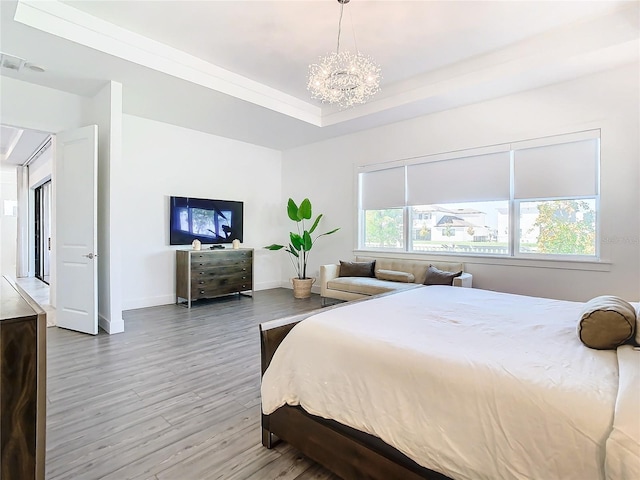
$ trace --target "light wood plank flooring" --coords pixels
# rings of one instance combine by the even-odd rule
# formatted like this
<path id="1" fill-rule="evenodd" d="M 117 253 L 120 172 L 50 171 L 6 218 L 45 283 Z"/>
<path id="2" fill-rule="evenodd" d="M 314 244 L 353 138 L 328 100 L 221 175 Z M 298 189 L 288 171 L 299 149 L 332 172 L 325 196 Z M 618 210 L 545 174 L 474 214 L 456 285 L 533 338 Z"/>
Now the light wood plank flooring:
<path id="1" fill-rule="evenodd" d="M 258 323 L 321 307 L 319 296 L 295 300 L 290 289 L 256 291 L 253 298 L 233 296 L 207 301 L 190 309 L 172 305 L 125 311 L 125 334 L 90 336 L 58 328 L 48 328 L 47 453 L 46 468 L 48 480 L 125 480 L 189 480 L 222 479 L 280 480 L 339 479 L 283 443 L 270 451 L 260 444 L 260 355 Z"/>

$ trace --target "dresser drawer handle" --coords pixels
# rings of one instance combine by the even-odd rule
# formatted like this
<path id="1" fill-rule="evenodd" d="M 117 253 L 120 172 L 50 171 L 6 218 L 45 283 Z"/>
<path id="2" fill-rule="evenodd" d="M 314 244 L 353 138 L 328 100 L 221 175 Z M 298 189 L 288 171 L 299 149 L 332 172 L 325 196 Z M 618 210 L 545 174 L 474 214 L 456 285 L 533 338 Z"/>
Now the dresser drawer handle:
<path id="1" fill-rule="evenodd" d="M 201 289 L 200 294 L 204 294 L 205 293 L 203 289 L 202 291 Z"/>

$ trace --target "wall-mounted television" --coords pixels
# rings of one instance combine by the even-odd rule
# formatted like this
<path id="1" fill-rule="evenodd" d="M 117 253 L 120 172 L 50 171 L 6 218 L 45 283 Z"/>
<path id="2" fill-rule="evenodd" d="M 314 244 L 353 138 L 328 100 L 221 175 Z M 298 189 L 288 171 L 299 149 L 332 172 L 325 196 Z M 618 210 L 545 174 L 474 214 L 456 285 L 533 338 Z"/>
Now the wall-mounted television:
<path id="1" fill-rule="evenodd" d="M 170 196 L 170 245 L 189 245 L 196 239 L 205 244 L 221 244 L 232 243 L 235 238 L 243 242 L 243 202 L 237 201 L 206 199 L 186 197 Z"/>

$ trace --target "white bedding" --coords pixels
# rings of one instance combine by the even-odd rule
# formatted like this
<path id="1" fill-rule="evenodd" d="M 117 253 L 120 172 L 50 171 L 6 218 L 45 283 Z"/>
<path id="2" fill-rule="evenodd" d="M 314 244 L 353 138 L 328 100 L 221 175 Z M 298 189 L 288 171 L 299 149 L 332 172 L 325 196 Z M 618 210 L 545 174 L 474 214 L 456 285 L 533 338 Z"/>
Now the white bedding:
<path id="1" fill-rule="evenodd" d="M 581 303 L 504 294 L 476 289 L 430 286 L 324 311 L 296 325 L 279 347 L 262 380 L 262 410 L 267 415 L 284 404 L 300 405 L 310 413 L 331 419 L 377 436 L 420 464 L 457 480 L 504 479 L 605 479 L 605 446 L 612 429 L 618 390 L 618 359 L 615 351 L 598 351 L 586 348 L 577 338 L 576 325 L 581 313 Z M 611 459 L 624 473 L 624 465 L 640 447 L 625 440 L 611 442 Z M 632 401 L 627 401 L 627 424 L 639 418 Z M 640 352 L 631 350 L 630 362 L 638 362 Z M 632 397 L 639 385 L 629 388 Z M 628 478 L 609 475 L 609 480 Z"/>

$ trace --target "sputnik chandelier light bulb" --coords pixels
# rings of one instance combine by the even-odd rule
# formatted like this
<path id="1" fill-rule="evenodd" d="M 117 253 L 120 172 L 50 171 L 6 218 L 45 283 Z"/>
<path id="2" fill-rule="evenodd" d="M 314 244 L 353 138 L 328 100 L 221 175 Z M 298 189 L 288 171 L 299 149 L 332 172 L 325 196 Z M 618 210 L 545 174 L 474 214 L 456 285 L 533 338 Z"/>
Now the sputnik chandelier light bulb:
<path id="1" fill-rule="evenodd" d="M 340 5 L 340 15 L 338 27 L 337 47 L 335 52 L 320 58 L 319 63 L 310 65 L 307 88 L 311 93 L 313 98 L 319 99 L 324 103 L 335 104 L 344 109 L 355 105 L 364 103 L 380 90 L 379 84 L 381 78 L 380 67 L 369 58 L 359 52 L 356 45 L 356 55 L 346 51 L 340 51 L 340 44 L 341 26 L 344 7 L 350 0 L 337 0 Z"/>

